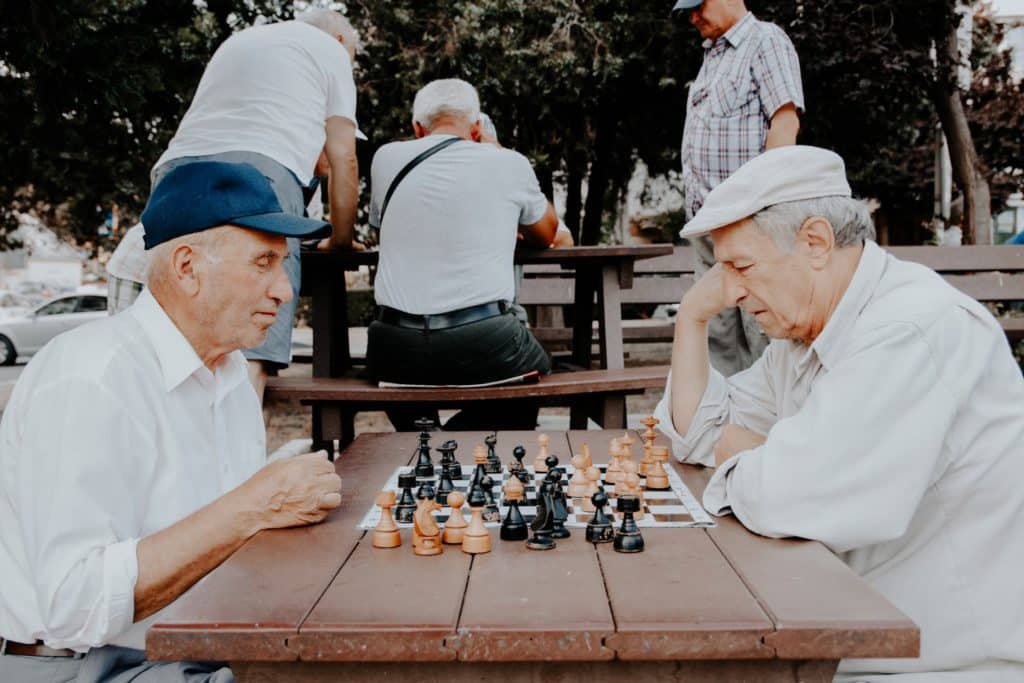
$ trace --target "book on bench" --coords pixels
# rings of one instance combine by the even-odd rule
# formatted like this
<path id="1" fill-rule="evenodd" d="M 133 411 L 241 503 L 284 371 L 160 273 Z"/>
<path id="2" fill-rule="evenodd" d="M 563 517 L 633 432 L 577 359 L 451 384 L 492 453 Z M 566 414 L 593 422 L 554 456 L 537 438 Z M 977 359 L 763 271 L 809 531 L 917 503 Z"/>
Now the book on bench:
<path id="1" fill-rule="evenodd" d="M 470 384 L 419 384 L 403 383 L 384 381 L 379 381 L 378 386 L 382 388 L 479 388 L 515 384 L 527 384 L 539 382 L 540 375 L 539 371 L 534 370 L 526 373 L 482 383 Z"/>

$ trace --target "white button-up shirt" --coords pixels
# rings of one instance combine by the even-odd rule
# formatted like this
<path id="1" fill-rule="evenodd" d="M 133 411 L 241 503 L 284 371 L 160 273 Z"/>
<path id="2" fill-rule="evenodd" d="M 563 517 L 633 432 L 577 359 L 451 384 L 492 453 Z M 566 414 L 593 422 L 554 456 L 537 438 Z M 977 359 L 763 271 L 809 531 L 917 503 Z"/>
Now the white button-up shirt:
<path id="1" fill-rule="evenodd" d="M 232 352 L 212 373 L 148 290 L 122 314 L 75 329 L 55 339 L 29 363 L 18 382 L 0 424 L 0 636 L 25 644 L 40 640 L 50 647 L 79 650 L 110 643 L 142 649 L 145 629 L 160 613 L 133 625 L 133 593 L 138 573 L 137 540 L 170 526 L 245 481 L 265 462 L 265 432 L 259 402 L 247 378 L 246 363 L 240 352 Z"/>
<path id="2" fill-rule="evenodd" d="M 712 370 L 707 389 L 690 425 L 671 425 L 671 379 L 656 414 L 680 461 L 714 465 L 713 447 L 726 423 L 735 423 L 768 437 L 762 446 L 737 454 L 717 469 L 705 491 L 703 503 L 713 514 L 733 513 L 748 529 L 770 537 L 796 536 L 821 541 L 919 625 L 923 637 L 920 659 L 843 660 L 837 680 L 876 680 L 868 673 L 950 672 L 941 681 L 1024 681 L 1024 382 L 1000 327 L 985 308 L 920 265 L 899 261 L 868 241 L 851 284 L 819 337 L 810 345 L 776 339 L 753 367 L 727 379 Z"/>

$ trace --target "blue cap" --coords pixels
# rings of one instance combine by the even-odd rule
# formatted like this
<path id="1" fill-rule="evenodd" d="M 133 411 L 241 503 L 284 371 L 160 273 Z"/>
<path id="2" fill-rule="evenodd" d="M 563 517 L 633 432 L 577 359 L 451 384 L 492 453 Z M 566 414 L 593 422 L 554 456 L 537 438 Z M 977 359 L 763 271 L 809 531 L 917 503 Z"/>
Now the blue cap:
<path id="1" fill-rule="evenodd" d="M 229 224 L 289 237 L 325 237 L 331 235 L 331 225 L 325 221 L 308 219 L 283 212 L 269 180 L 250 164 L 209 161 L 198 161 L 178 166 L 161 179 L 153 190 L 141 218 L 144 228 L 146 249 L 178 237 Z"/>
<path id="2" fill-rule="evenodd" d="M 704 0 L 677 0 L 672 10 L 671 14 L 675 17 L 681 12 L 685 12 L 700 6 Z"/>

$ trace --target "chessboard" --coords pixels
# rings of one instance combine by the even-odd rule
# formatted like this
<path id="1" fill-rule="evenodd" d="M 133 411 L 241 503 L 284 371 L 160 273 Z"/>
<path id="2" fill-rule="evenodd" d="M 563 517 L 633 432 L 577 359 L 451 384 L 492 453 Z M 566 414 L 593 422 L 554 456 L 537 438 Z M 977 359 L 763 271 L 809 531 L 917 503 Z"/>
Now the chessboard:
<path id="1" fill-rule="evenodd" d="M 667 466 L 670 488 L 662 491 L 643 490 L 643 514 L 636 521 L 638 527 L 645 528 L 715 527 L 715 523 L 673 469 Z M 520 510 L 527 523 L 531 522 L 535 514 L 538 476 L 533 467 L 525 467 L 530 474 L 530 483 L 525 486 L 525 499 L 520 505 Z M 582 510 L 580 498 L 567 498 L 568 518 L 565 523 L 565 527 L 584 528 L 594 514 Z M 493 494 L 503 519 L 508 508 L 504 501 L 503 484 L 509 473 L 503 469 L 502 473 L 490 475 L 494 483 Z M 452 482 L 456 490 L 468 495 L 468 489 L 475 466 L 464 463 L 462 477 Z M 374 529 L 380 519 L 381 509 L 373 504 L 357 527 L 369 530 Z M 402 493 L 398 483 L 398 475 L 414 471 L 414 467 L 398 467 L 380 488 Z M 574 470 L 571 465 L 560 465 L 563 487 L 567 487 Z M 443 525 L 452 510 L 446 506 L 433 513 L 439 524 Z M 615 497 L 604 511 L 617 522 L 620 517 L 616 510 Z M 600 484 L 604 489 L 607 464 L 594 464 L 601 472 Z M 418 478 L 418 483 L 430 482 L 436 486 L 437 476 L 428 478 Z M 485 522 L 487 527 L 500 527 L 500 521 Z M 413 524 L 398 522 L 398 528 L 411 528 Z M 468 506 L 463 509 L 468 518 L 469 510 Z"/>

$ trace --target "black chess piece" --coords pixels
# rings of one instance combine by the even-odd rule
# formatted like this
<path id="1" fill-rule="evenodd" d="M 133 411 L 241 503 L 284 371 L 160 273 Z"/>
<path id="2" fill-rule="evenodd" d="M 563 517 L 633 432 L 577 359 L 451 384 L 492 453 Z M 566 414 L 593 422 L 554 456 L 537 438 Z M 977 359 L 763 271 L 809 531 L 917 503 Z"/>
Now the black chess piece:
<path id="1" fill-rule="evenodd" d="M 502 471 L 502 463 L 496 453 L 495 449 L 497 442 L 497 435 L 493 433 L 484 438 L 484 442 L 488 449 L 488 454 L 487 463 L 485 470 L 487 474 L 500 474 Z"/>
<path id="2" fill-rule="evenodd" d="M 599 491 L 590 497 L 596 509 L 592 519 L 588 523 L 586 529 L 586 538 L 588 542 L 595 543 L 603 543 L 612 542 L 615 536 L 612 522 L 602 508 L 608 503 L 608 497 L 603 491 Z"/>
<path id="3" fill-rule="evenodd" d="M 563 473 L 561 469 L 558 468 L 559 460 L 557 456 L 550 454 L 545 459 L 545 463 L 547 466 L 549 473 L 553 471 L 557 471 L 559 475 L 559 480 Z"/>
<path id="4" fill-rule="evenodd" d="M 478 486 L 483 490 L 486 502 L 483 517 L 484 521 L 489 522 L 496 522 L 501 521 L 500 512 L 495 500 L 493 493 L 493 481 L 490 476 L 485 474 L 481 479 Z"/>
<path id="5" fill-rule="evenodd" d="M 517 445 L 513 450 L 513 456 L 515 460 L 509 464 L 509 473 L 518 477 L 521 482 L 526 486 L 530 483 L 530 476 L 526 466 L 524 465 L 523 460 L 526 454 L 526 449 L 521 445 Z"/>
<path id="6" fill-rule="evenodd" d="M 461 465 L 455 457 L 454 453 L 458 446 L 456 440 L 446 440 L 441 446 L 435 449 L 443 454 L 440 462 L 443 472 L 447 472 L 450 479 L 457 480 L 462 478 L 462 469 Z"/>
<path id="7" fill-rule="evenodd" d="M 615 551 L 625 553 L 637 553 L 644 551 L 644 541 L 632 515 L 640 509 L 640 498 L 633 494 L 625 494 L 618 497 L 618 510 L 623 516 L 621 525 L 615 534 L 613 546 Z"/>
<path id="8" fill-rule="evenodd" d="M 529 538 L 526 545 L 529 549 L 538 550 L 546 550 L 554 548 L 556 544 L 551 535 L 554 523 L 552 498 L 550 489 L 546 481 L 538 491 L 536 513 L 530 527 L 533 532 L 533 536 Z"/>
<path id="9" fill-rule="evenodd" d="M 487 502 L 487 496 L 482 486 L 478 483 L 471 484 L 468 490 L 466 501 L 470 507 L 484 507 Z M 477 504 L 473 504 L 475 500 Z"/>
<path id="10" fill-rule="evenodd" d="M 419 435 L 418 460 L 414 470 L 417 477 L 422 478 L 434 477 L 434 466 L 431 459 L 429 446 L 430 434 L 428 430 L 433 425 L 433 421 L 426 418 L 419 418 L 414 422 L 422 430 Z"/>
<path id="11" fill-rule="evenodd" d="M 518 500 L 508 500 L 508 511 L 500 529 L 500 536 L 501 540 L 512 541 L 518 541 L 527 540 L 529 533 L 529 529 L 520 511 Z"/>
<path id="12" fill-rule="evenodd" d="M 557 539 L 569 538 L 572 534 L 565 526 L 568 516 L 567 499 L 561 484 L 561 470 L 557 468 L 557 458 L 554 458 L 554 467 L 550 461 L 553 456 L 549 456 L 547 463 L 550 468 L 543 485 L 550 490 L 552 504 L 553 520 L 552 538 Z"/>
<path id="13" fill-rule="evenodd" d="M 448 469 L 442 468 L 441 474 L 439 478 L 435 500 L 443 506 L 447 505 L 448 494 L 452 492 L 455 488 Z"/>
<path id="14" fill-rule="evenodd" d="M 436 489 L 432 481 L 428 480 L 421 483 L 416 493 L 416 499 L 434 499 L 436 495 Z"/>
<path id="15" fill-rule="evenodd" d="M 416 501 L 413 496 L 411 488 L 417 485 L 416 475 L 411 472 L 400 474 L 398 478 L 398 485 L 402 490 L 397 503 L 393 510 L 393 515 L 397 522 L 402 523 L 413 523 L 413 515 L 417 507 Z"/>

